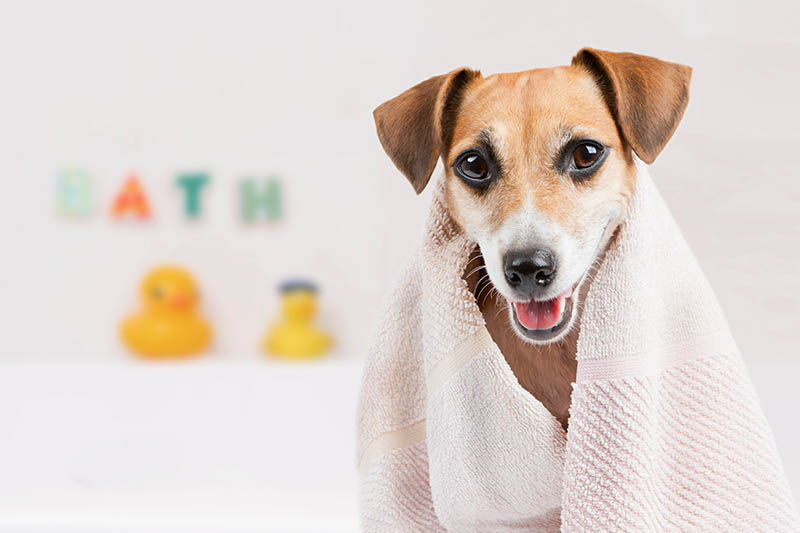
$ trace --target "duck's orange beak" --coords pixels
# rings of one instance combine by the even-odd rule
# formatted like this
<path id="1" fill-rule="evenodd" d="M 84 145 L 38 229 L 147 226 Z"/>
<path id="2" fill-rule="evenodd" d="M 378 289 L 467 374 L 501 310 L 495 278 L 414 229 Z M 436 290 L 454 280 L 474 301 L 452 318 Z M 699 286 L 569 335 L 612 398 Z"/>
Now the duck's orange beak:
<path id="1" fill-rule="evenodd" d="M 172 296 L 169 301 L 169 306 L 178 311 L 186 311 L 190 309 L 192 302 L 191 298 L 187 294 L 179 293 Z"/>

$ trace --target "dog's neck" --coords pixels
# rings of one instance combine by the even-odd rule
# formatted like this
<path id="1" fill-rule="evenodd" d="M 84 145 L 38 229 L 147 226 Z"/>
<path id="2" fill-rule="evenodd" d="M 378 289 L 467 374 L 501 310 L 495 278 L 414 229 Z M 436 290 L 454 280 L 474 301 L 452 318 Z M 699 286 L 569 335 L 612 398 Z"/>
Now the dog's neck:
<path id="1" fill-rule="evenodd" d="M 508 304 L 493 286 L 486 271 L 480 250 L 476 247 L 470 257 L 462 277 L 474 295 L 485 320 L 487 329 L 517 378 L 521 386 L 539 400 L 561 424 L 566 430 L 568 423 L 572 384 L 575 380 L 577 364 L 576 357 L 578 335 L 580 327 L 581 311 L 579 307 L 575 325 L 564 338 L 554 343 L 545 345 L 534 345 L 524 341 L 513 330 L 508 311 Z"/>

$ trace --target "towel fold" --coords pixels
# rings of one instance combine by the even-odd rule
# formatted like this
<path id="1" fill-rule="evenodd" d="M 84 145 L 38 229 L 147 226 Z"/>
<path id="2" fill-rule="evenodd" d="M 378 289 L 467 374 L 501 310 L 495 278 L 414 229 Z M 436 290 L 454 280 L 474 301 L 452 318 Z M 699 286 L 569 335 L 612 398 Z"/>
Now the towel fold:
<path id="1" fill-rule="evenodd" d="M 605 256 L 585 298 L 577 351 L 577 377 L 573 389 L 568 433 L 539 401 L 522 388 L 485 327 L 483 317 L 461 274 L 474 246 L 448 215 L 442 181 L 437 184 L 423 243 L 406 268 L 384 311 L 365 367 L 359 409 L 358 461 L 360 470 L 362 527 L 367 531 L 648 531 L 680 530 L 799 531 L 800 522 L 770 431 L 716 299 L 644 166 L 640 164 L 636 191 L 629 213 Z"/>

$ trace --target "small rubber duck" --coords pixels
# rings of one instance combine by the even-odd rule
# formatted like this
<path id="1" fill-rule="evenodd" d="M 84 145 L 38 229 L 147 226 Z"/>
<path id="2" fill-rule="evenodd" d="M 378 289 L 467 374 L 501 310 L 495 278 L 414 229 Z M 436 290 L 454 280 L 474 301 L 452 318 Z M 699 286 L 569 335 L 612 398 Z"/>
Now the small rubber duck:
<path id="1" fill-rule="evenodd" d="M 315 327 L 312 323 L 317 311 L 316 288 L 311 282 L 297 280 L 284 283 L 279 287 L 282 295 L 281 308 L 283 321 L 273 325 L 268 332 L 263 342 L 263 349 L 274 357 L 291 360 L 304 360 L 318 358 L 328 351 L 332 345 L 332 339 L 329 335 Z"/>
<path id="2" fill-rule="evenodd" d="M 125 345 L 138 355 L 148 359 L 178 359 L 199 355 L 209 346 L 212 336 L 212 328 L 196 311 L 198 292 L 194 278 L 185 270 L 176 266 L 160 266 L 150 271 L 143 280 L 140 286 L 140 294 L 143 306 L 138 313 L 124 320 L 120 328 L 120 335 Z"/>

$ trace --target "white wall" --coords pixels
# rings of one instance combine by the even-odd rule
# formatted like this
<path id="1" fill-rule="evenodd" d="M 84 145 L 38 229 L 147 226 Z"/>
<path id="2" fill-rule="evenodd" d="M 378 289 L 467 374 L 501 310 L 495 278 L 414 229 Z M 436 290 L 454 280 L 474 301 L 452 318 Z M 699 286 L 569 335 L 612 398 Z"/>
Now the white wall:
<path id="1" fill-rule="evenodd" d="M 796 247 L 800 190 L 794 153 L 799 140 L 797 51 L 800 44 L 790 3 L 670 2 L 663 5 L 636 2 L 572 3 L 563 8 L 552 2 L 399 2 L 266 3 L 28 2 L 6 7 L 0 21 L 0 159 L 4 197 L 1 214 L 0 323 L 4 325 L 0 358 L 120 358 L 114 326 L 135 303 L 135 286 L 146 267 L 167 259 L 188 265 L 201 280 L 207 311 L 218 328 L 218 356 L 249 358 L 274 309 L 274 286 L 282 277 L 301 274 L 320 280 L 328 318 L 347 354 L 361 355 L 372 314 L 421 231 L 426 201 L 418 199 L 379 149 L 369 113 L 374 106 L 420 80 L 465 63 L 489 73 L 566 63 L 582 45 L 638 51 L 695 66 L 692 99 L 686 118 L 653 172 L 722 300 L 742 349 L 751 357 L 797 357 L 794 335 L 800 288 Z M 157 209 L 157 220 L 148 226 L 114 224 L 104 211 L 84 222 L 63 221 L 52 213 L 55 172 L 67 165 L 83 166 L 99 179 L 100 208 L 107 211 L 114 189 L 128 170 L 140 170 Z M 281 227 L 243 228 L 235 220 L 235 180 L 243 174 L 279 172 L 285 180 L 287 217 Z M 200 224 L 184 223 L 172 176 L 184 169 L 209 169 L 215 181 L 205 194 L 206 216 Z"/>

